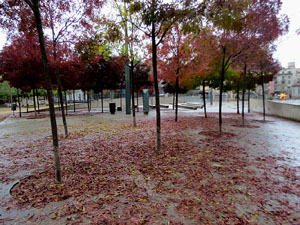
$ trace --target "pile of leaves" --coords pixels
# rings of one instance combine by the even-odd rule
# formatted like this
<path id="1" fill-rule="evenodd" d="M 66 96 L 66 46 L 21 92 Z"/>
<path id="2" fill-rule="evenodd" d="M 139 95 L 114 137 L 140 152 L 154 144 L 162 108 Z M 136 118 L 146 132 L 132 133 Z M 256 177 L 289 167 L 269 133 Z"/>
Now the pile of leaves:
<path id="1" fill-rule="evenodd" d="M 31 175 L 20 181 L 12 190 L 11 204 L 16 204 L 20 208 L 31 208 L 41 209 L 55 203 L 48 215 L 53 220 L 61 223 L 148 224 L 293 224 L 300 220 L 299 205 L 300 195 L 299 168 L 292 168 L 287 165 L 276 163 L 285 159 L 264 154 L 259 156 L 249 150 L 248 145 L 253 145 L 250 139 L 241 146 L 240 142 L 246 133 L 260 127 L 255 125 L 251 128 L 239 128 L 240 118 L 233 114 L 228 114 L 224 121 L 224 135 L 218 135 L 217 118 L 213 113 L 211 118 L 183 117 L 176 123 L 170 118 L 164 118 L 162 125 L 162 152 L 155 153 L 155 121 L 151 119 L 138 122 L 138 128 L 133 128 L 131 122 L 116 120 L 101 121 L 97 123 L 87 122 L 73 129 L 71 136 L 60 141 L 61 162 L 63 173 L 63 184 L 54 184 L 54 175 L 51 142 L 50 137 L 41 139 L 23 149 L 28 151 L 34 159 L 28 166 L 34 169 Z M 45 218 L 37 214 L 28 219 L 36 222 Z"/>

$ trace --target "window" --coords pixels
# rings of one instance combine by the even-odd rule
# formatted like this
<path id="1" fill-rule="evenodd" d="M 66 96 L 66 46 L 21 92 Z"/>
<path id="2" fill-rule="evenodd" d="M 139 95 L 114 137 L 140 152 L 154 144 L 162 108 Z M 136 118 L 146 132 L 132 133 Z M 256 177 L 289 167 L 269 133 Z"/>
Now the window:
<path id="1" fill-rule="evenodd" d="M 291 79 L 291 76 L 289 74 L 288 79 Z"/>
<path id="2" fill-rule="evenodd" d="M 283 80 L 282 79 L 281 84 L 285 84 L 285 81 Z"/>
<path id="3" fill-rule="evenodd" d="M 276 84 L 279 82 L 275 81 L 275 85 Z"/>
<path id="4" fill-rule="evenodd" d="M 300 95 L 300 87 L 298 87 L 298 95 Z"/>
<path id="5" fill-rule="evenodd" d="M 285 76 L 282 76 L 282 80 L 286 79 L 285 78 Z"/>
<path id="6" fill-rule="evenodd" d="M 288 84 L 291 84 L 291 82 L 292 81 L 288 80 Z"/>

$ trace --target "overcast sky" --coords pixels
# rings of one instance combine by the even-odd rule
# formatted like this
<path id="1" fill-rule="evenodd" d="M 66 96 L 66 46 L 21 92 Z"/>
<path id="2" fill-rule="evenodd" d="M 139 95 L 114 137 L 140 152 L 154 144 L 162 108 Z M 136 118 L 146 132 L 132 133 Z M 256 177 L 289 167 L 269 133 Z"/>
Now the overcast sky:
<path id="1" fill-rule="evenodd" d="M 296 30 L 300 28 L 300 0 L 282 0 L 283 3 L 282 8 L 282 13 L 287 14 L 290 20 L 290 25 L 288 34 L 285 35 L 280 38 L 277 43 L 278 46 L 277 51 L 274 56 L 280 62 L 283 67 L 287 67 L 288 62 L 296 62 L 296 67 L 300 68 L 300 35 L 296 35 Z M 6 40 L 6 35 L 0 29 L 0 50 L 4 44 Z"/>
<path id="2" fill-rule="evenodd" d="M 290 25 L 288 34 L 285 35 L 281 37 L 278 41 L 277 46 L 278 44 L 277 51 L 273 57 L 277 58 L 283 67 L 287 67 L 289 61 L 290 62 L 296 62 L 296 67 L 300 69 L 300 35 L 296 35 L 296 30 L 300 28 L 300 0 L 282 0 L 283 3 L 282 8 L 282 13 L 287 14 L 290 20 Z"/>

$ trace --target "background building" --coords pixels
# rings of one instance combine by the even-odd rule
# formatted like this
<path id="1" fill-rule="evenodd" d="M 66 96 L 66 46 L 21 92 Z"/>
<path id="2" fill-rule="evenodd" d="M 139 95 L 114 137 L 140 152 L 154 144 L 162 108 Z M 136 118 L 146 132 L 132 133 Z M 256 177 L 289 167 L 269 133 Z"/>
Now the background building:
<path id="1" fill-rule="evenodd" d="M 292 86 L 296 84 L 300 78 L 300 69 L 295 67 L 295 62 L 289 62 L 287 68 L 283 68 L 275 75 L 273 79 L 274 85 L 274 92 L 275 96 L 277 94 L 284 93 L 288 94 L 289 98 L 293 98 Z"/>
<path id="2" fill-rule="evenodd" d="M 292 87 L 292 97 L 295 99 L 300 99 L 300 81 L 299 81 L 294 85 Z"/>

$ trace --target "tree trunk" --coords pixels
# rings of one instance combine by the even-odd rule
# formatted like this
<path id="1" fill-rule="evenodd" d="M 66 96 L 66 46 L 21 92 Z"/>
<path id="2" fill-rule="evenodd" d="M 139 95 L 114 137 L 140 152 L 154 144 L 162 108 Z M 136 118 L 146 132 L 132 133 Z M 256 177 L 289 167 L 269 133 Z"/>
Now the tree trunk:
<path id="1" fill-rule="evenodd" d="M 73 111 L 75 112 L 76 108 L 75 103 L 75 90 L 73 90 L 73 107 L 74 107 Z"/>
<path id="2" fill-rule="evenodd" d="M 244 110 L 245 106 L 244 108 L 245 104 L 244 105 L 245 101 L 245 86 L 246 74 L 247 70 L 247 66 L 245 63 L 244 67 L 243 80 L 242 95 L 242 127 L 246 126 L 245 125 L 244 111 L 246 110 Z"/>
<path id="3" fill-rule="evenodd" d="M 90 93 L 90 111 L 92 108 L 92 97 L 91 99 L 92 95 Z"/>
<path id="4" fill-rule="evenodd" d="M 46 87 L 48 96 L 50 112 L 50 119 L 51 123 L 52 137 L 54 149 L 53 148 L 55 164 L 55 169 L 56 181 L 60 183 L 61 183 L 61 174 L 60 161 L 59 152 L 58 141 L 57 128 L 55 116 L 54 102 L 53 99 L 52 90 L 51 79 L 49 75 L 49 67 L 47 55 L 45 47 L 45 43 L 42 25 L 38 2 L 40 1 L 36 0 L 30 1 L 26 0 L 27 4 L 32 8 L 35 17 L 37 30 L 38 31 L 40 46 L 41 53 L 43 61 L 45 79 L 46 83 Z"/>
<path id="5" fill-rule="evenodd" d="M 134 68 L 133 61 L 131 61 L 130 64 L 130 73 L 131 87 L 131 91 L 132 105 L 132 109 L 133 121 L 133 125 L 134 127 L 138 126 L 136 124 L 135 107 L 134 94 Z"/>
<path id="6" fill-rule="evenodd" d="M 121 84 L 120 94 L 119 98 L 120 96 L 120 106 L 122 110 L 122 86 L 124 85 Z"/>
<path id="7" fill-rule="evenodd" d="M 40 108 L 39 99 L 38 90 L 34 90 L 36 91 L 36 95 L 37 101 L 38 110 L 37 111 L 39 115 L 40 112 Z"/>
<path id="8" fill-rule="evenodd" d="M 26 106 L 27 114 L 29 112 L 29 108 L 28 99 L 30 97 L 26 96 Z"/>
<path id="9" fill-rule="evenodd" d="M 65 98 L 63 99 L 65 99 L 65 103 L 66 115 L 68 115 L 68 109 L 67 96 L 66 91 L 64 91 Z"/>
<path id="10" fill-rule="evenodd" d="M 92 105 L 92 97 L 91 99 L 92 96 L 89 92 L 88 96 L 89 94 L 89 106 L 90 112 L 92 108 L 90 107 L 92 107 L 91 103 Z"/>
<path id="11" fill-rule="evenodd" d="M 58 111 L 60 111 L 61 110 L 60 105 L 60 100 L 59 95 L 57 99 L 57 103 Z"/>
<path id="12" fill-rule="evenodd" d="M 18 88 L 17 90 L 17 96 L 19 108 L 19 117 L 22 117 L 21 106 L 19 92 Z"/>
<path id="13" fill-rule="evenodd" d="M 172 108 L 174 111 L 175 107 L 175 91 L 173 94 L 173 99 Z"/>
<path id="14" fill-rule="evenodd" d="M 239 90 L 240 92 L 239 87 L 239 83 L 237 86 L 237 114 L 240 114 L 239 109 Z"/>
<path id="15" fill-rule="evenodd" d="M 225 74 L 225 65 L 226 67 L 225 62 L 226 50 L 227 49 L 223 48 L 223 52 L 222 67 L 221 74 L 220 85 L 219 106 L 219 133 L 221 136 L 222 132 L 222 100 L 223 86 Z"/>
<path id="16" fill-rule="evenodd" d="M 248 113 L 250 113 L 250 89 L 248 89 Z"/>
<path id="17" fill-rule="evenodd" d="M 179 79 L 178 75 L 177 75 L 176 74 L 176 79 L 175 90 L 176 96 L 175 111 L 175 122 L 179 121 L 178 120 L 178 95 L 179 83 Z M 178 74 L 178 71 L 177 73 Z"/>
<path id="18" fill-rule="evenodd" d="M 68 132 L 67 123 L 65 115 L 64 106 L 64 100 L 62 92 L 62 88 L 60 76 L 59 71 L 57 58 L 56 45 L 56 41 L 54 39 L 54 35 L 53 37 L 53 52 L 54 60 L 56 64 L 55 72 L 56 76 L 56 78 L 58 86 L 58 94 L 60 102 L 60 106 L 61 110 L 63 123 L 64 127 L 65 137 L 68 137 Z"/>
<path id="19" fill-rule="evenodd" d="M 33 88 L 33 94 L 34 108 L 35 118 L 37 118 L 36 105 L 35 91 L 35 88 Z"/>
<path id="20" fill-rule="evenodd" d="M 104 102 L 103 104 L 103 89 L 101 89 L 101 103 L 102 113 L 104 113 L 103 106 Z"/>
<path id="21" fill-rule="evenodd" d="M 90 112 L 90 96 L 88 92 L 86 94 L 87 98 L 87 102 L 88 112 Z"/>
<path id="22" fill-rule="evenodd" d="M 151 39 L 152 37 L 152 61 L 153 69 L 154 83 L 155 93 L 155 97 L 156 103 L 155 101 L 156 109 L 156 133 L 157 131 L 156 140 L 156 152 L 160 152 L 161 150 L 161 126 L 160 109 L 160 105 L 159 92 L 158 85 L 157 66 L 157 46 L 156 41 L 155 22 L 154 8 L 155 6 L 155 0 L 152 0 L 152 10 L 151 15 L 152 31 Z"/>
<path id="23" fill-rule="evenodd" d="M 137 112 L 139 112 L 139 106 L 138 108 L 139 104 L 138 101 L 139 95 L 138 90 L 136 94 L 137 94 Z"/>
<path id="24" fill-rule="evenodd" d="M 262 86 L 262 90 L 263 104 L 263 120 L 265 120 L 265 100 L 264 85 L 264 79 L 263 74 L 261 71 L 261 76 Z"/>
<path id="25" fill-rule="evenodd" d="M 205 96 L 206 98 L 205 93 L 205 80 L 202 81 L 203 91 L 203 100 L 204 112 L 205 118 L 207 118 L 206 105 L 206 101 Z"/>

